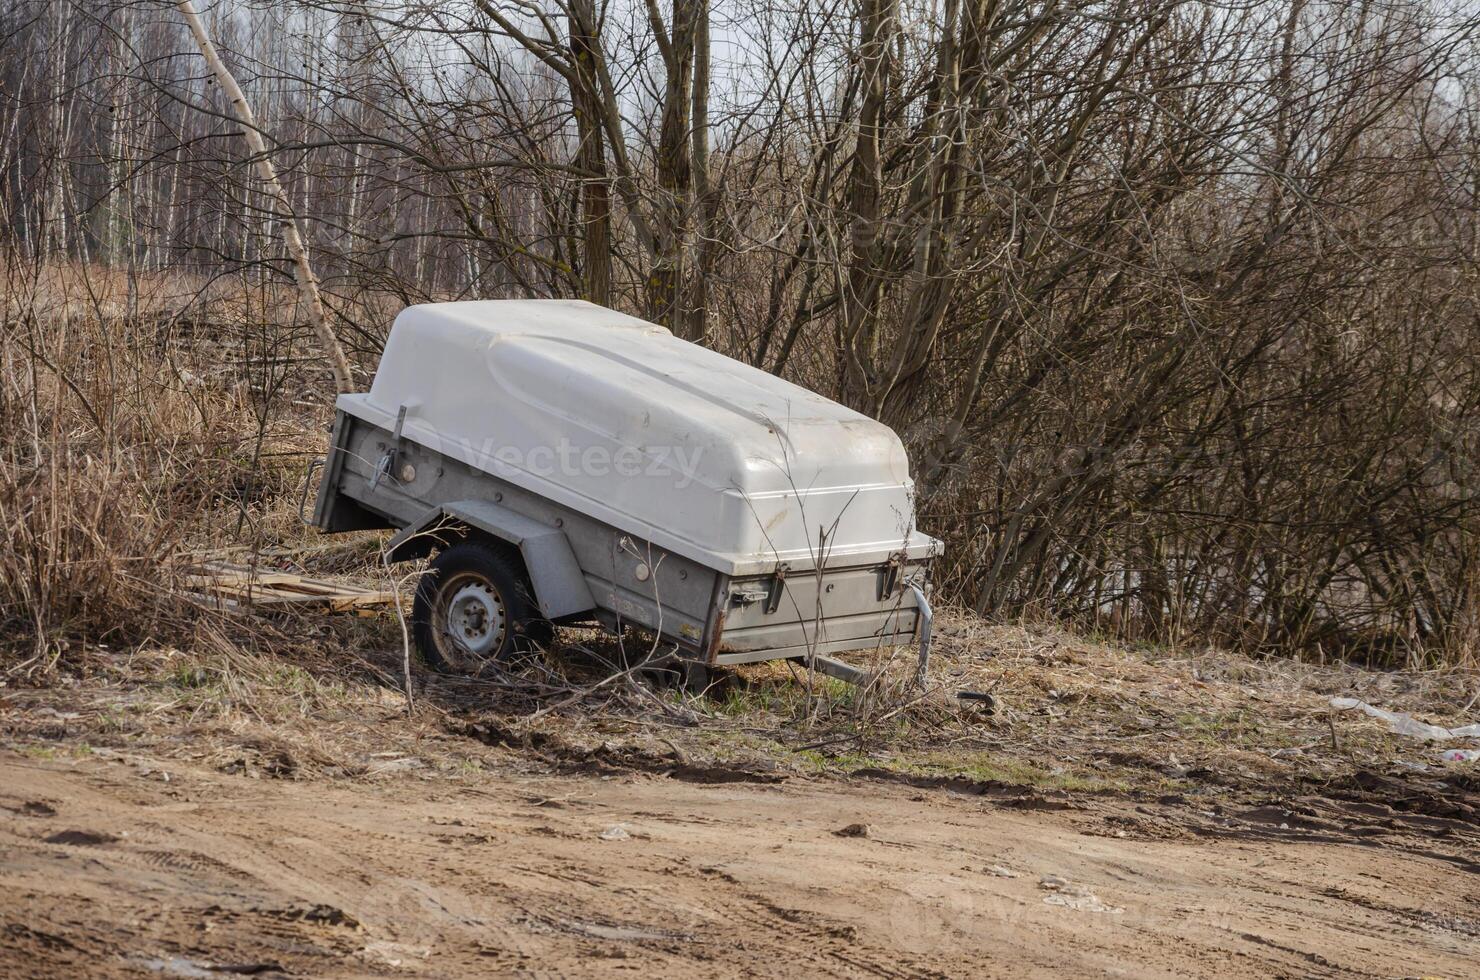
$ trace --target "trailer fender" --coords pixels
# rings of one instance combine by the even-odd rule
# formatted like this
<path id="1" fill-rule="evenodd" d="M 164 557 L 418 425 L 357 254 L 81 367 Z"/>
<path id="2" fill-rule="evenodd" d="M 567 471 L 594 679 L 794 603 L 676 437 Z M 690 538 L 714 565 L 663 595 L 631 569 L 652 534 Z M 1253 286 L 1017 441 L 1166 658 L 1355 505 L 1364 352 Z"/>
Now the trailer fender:
<path id="1" fill-rule="evenodd" d="M 402 561 L 425 556 L 441 544 L 440 530 L 462 526 L 481 531 L 518 548 L 525 564 L 540 612 L 548 620 L 593 610 L 596 605 L 576 558 L 563 531 L 485 499 L 444 503 L 434 507 L 397 533 L 386 546 L 390 561 Z"/>

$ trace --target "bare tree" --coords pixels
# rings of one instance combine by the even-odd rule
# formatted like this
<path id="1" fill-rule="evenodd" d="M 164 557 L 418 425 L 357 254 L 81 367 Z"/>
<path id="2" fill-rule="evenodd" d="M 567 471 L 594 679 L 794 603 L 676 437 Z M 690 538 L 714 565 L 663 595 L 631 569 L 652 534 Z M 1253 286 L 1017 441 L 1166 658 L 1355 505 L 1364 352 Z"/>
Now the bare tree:
<path id="1" fill-rule="evenodd" d="M 269 290 L 286 240 L 300 299 L 342 385 L 351 359 L 371 365 L 395 310 L 409 302 L 488 296 L 578 296 L 659 319 L 675 331 L 851 404 L 905 434 L 926 526 L 948 539 L 941 589 L 990 615 L 1046 615 L 1163 641 L 1195 637 L 1257 648 L 1347 650 L 1388 658 L 1469 657 L 1480 638 L 1480 374 L 1475 321 L 1480 305 L 1480 50 L 1474 13 L 1429 1 L 1262 0 L 1230 9 L 1154 0 L 1081 5 L 1004 0 L 861 0 L 856 4 L 775 4 L 769 0 L 427 4 L 276 0 L 217 12 L 212 37 L 193 42 L 166 3 L 0 0 L 8 57 L 0 67 L 0 232 L 20 296 L 71 266 L 121 274 L 137 288 L 155 273 L 198 284 L 199 296 L 168 321 L 166 347 L 199 325 L 244 351 L 291 349 Z M 62 363 L 35 318 L 15 321 L 16 364 Z M 254 395 L 264 434 L 292 401 L 296 367 L 273 361 L 273 397 Z M 228 104 L 189 66 L 206 49 Z M 81 414 L 105 428 L 115 416 L 89 398 Z M 25 404 L 29 390 L 14 371 L 7 404 Z M 92 392 L 87 379 L 63 372 L 62 391 Z"/>
<path id="2" fill-rule="evenodd" d="M 298 225 L 291 199 L 280 181 L 253 112 L 242 90 L 220 56 L 191 0 L 177 0 L 176 6 L 185 20 L 208 66 L 225 93 L 232 113 L 242 127 L 242 135 L 254 157 L 254 164 L 275 205 L 276 215 L 282 224 L 284 243 L 294 263 L 294 277 L 313 328 L 322 346 L 338 390 L 343 393 L 353 390 L 352 372 L 337 338 L 328 323 L 317 279 Z"/>

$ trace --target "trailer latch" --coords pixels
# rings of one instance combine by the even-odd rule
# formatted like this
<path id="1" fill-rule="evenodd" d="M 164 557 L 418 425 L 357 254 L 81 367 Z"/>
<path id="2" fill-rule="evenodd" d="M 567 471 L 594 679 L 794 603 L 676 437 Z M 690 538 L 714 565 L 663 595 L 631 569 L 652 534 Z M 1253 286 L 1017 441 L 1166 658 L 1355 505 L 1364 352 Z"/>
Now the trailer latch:
<path id="1" fill-rule="evenodd" d="M 750 589 L 731 593 L 730 600 L 736 605 L 748 605 L 758 602 L 764 602 L 764 613 L 773 614 L 778 610 L 785 590 L 786 575 L 789 569 L 789 564 L 779 563 L 765 589 Z"/>
<path id="2" fill-rule="evenodd" d="M 403 429 L 409 407 L 403 403 L 399 408 L 392 436 L 392 445 L 388 447 L 376 466 L 369 484 L 371 491 L 375 490 L 383 477 L 389 476 L 396 482 L 401 482 L 395 472 L 397 459 L 404 450 Z"/>

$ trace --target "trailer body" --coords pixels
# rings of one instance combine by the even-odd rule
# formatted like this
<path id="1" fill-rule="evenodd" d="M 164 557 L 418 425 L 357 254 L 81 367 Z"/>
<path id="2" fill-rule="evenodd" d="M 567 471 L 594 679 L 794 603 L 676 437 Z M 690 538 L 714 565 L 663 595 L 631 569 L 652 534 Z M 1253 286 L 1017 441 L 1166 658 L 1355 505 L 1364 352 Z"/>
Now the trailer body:
<path id="1" fill-rule="evenodd" d="M 486 535 L 519 552 L 539 615 L 557 624 L 595 620 L 615 629 L 630 623 L 654 631 L 689 657 L 713 665 L 816 655 L 921 640 L 928 566 L 941 546 L 914 527 L 912 486 L 902 445 L 889 428 L 793 384 L 674 337 L 662 327 L 587 303 L 560 301 L 487 301 L 411 306 L 397 318 L 370 392 L 339 397 L 312 520 L 324 532 L 393 527 L 388 554 L 396 561 L 424 558 L 463 534 Z"/>

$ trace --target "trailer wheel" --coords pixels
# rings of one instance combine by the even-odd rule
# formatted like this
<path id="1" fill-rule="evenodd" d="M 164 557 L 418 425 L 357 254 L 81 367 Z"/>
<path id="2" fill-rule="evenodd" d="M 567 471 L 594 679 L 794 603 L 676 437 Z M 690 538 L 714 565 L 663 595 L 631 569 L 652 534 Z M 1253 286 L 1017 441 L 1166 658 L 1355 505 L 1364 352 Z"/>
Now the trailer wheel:
<path id="1" fill-rule="evenodd" d="M 430 564 L 418 585 L 413 610 L 415 641 L 423 659 L 430 667 L 446 673 L 475 674 L 487 663 L 511 655 L 537 614 L 518 562 L 502 550 L 482 541 L 466 540 L 442 551 Z"/>

